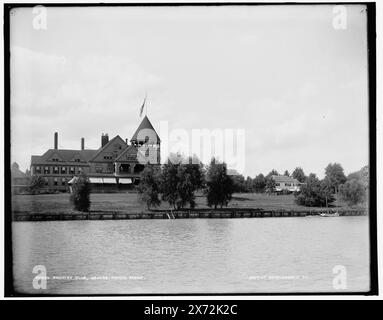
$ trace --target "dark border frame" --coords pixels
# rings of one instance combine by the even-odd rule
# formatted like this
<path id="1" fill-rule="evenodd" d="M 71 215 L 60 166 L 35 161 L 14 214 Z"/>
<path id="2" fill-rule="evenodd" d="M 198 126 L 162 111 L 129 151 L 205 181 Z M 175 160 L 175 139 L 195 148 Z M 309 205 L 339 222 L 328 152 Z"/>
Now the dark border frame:
<path id="1" fill-rule="evenodd" d="M 312 3 L 308 2 L 296 3 L 270 3 L 260 2 L 256 3 L 236 2 L 180 3 L 161 3 L 4 3 L 4 14 L 4 127 L 4 243 L 5 247 L 4 268 L 4 297 L 85 297 L 92 296 L 96 297 L 111 296 L 291 296 L 296 295 L 300 296 L 311 295 L 378 295 L 378 272 L 377 227 L 376 162 L 376 2 L 334 2 Z M 115 6 L 132 7 L 157 7 L 164 6 L 168 7 L 183 6 L 229 6 L 284 5 L 365 5 L 367 9 L 368 78 L 369 108 L 369 140 L 370 196 L 369 221 L 370 249 L 370 290 L 366 292 L 312 292 L 290 293 L 193 293 L 129 294 L 82 294 L 78 295 L 70 294 L 22 294 L 16 291 L 13 286 L 12 226 L 11 203 L 11 174 L 10 155 L 11 151 L 10 132 L 10 24 L 9 17 L 11 9 L 22 7 L 33 7 L 37 5 L 42 5 L 46 7 L 111 7 Z"/>

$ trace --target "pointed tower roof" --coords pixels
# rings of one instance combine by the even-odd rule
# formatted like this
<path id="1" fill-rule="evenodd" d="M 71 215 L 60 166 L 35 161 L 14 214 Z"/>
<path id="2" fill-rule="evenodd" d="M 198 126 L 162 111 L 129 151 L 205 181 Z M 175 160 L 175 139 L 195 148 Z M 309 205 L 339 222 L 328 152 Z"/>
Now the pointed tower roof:
<path id="1" fill-rule="evenodd" d="M 147 116 L 145 114 L 145 116 L 141 123 L 133 135 L 132 139 L 129 141 L 134 142 L 138 142 L 138 134 L 141 130 L 145 129 L 149 129 L 154 131 L 156 135 L 157 141 L 160 142 L 160 139 L 157 133 Z M 144 141 L 144 139 L 143 139 L 140 141 Z"/>

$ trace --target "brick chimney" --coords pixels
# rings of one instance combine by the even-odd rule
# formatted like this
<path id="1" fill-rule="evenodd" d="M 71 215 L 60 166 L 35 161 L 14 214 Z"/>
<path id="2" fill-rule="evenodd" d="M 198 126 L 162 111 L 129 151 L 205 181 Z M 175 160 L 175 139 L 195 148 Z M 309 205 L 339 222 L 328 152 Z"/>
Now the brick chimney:
<path id="1" fill-rule="evenodd" d="M 81 150 L 84 150 L 85 144 L 83 136 L 81 139 Z"/>
<path id="2" fill-rule="evenodd" d="M 56 131 L 54 134 L 54 149 L 56 149 L 57 151 L 58 147 L 58 134 Z"/>
<path id="3" fill-rule="evenodd" d="M 106 134 L 102 134 L 101 139 L 101 147 L 103 147 L 109 142 L 109 138 L 107 132 Z"/>

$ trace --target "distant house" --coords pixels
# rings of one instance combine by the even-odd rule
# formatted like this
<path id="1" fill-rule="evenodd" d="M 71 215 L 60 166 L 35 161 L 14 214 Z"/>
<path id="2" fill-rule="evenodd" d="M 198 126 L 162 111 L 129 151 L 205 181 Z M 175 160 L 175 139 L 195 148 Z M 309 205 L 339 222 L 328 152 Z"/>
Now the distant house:
<path id="1" fill-rule="evenodd" d="M 275 191 L 278 192 L 286 191 L 293 192 L 299 192 L 301 187 L 302 183 L 298 181 L 299 180 L 287 176 L 281 175 L 272 175 L 272 178 L 275 182 Z"/>
<path id="2" fill-rule="evenodd" d="M 19 165 L 15 162 L 14 162 L 11 167 L 11 172 L 12 188 L 12 192 L 17 193 L 26 190 L 29 185 L 30 180 L 30 176 L 23 172 L 19 169 Z"/>

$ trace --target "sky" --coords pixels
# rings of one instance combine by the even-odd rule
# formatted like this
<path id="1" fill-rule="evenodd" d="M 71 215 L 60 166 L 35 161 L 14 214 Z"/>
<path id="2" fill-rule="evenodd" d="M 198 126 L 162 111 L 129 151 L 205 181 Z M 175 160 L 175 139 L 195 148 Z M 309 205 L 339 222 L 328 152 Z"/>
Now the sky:
<path id="1" fill-rule="evenodd" d="M 11 53 L 11 162 L 16 161 L 22 170 L 29 168 L 31 155 L 40 155 L 53 146 L 53 132 L 59 132 L 59 149 L 79 149 L 81 136 L 85 138 L 85 148 L 99 149 L 102 132 L 130 139 L 141 120 L 139 110 L 146 92 L 147 114 L 155 128 L 159 130 L 161 122 L 166 121 L 170 130 L 182 129 L 189 133 L 196 129 L 245 130 L 245 142 L 243 175 L 252 177 L 260 173 L 266 174 L 274 168 L 280 173 L 301 166 L 307 174 L 314 172 L 321 178 L 328 163 L 339 162 L 348 174 L 368 164 L 368 80 L 366 14 L 361 5 L 346 5 L 346 29 L 334 28 L 333 22 L 337 14 L 333 5 L 279 5 L 274 6 L 166 7 L 100 7 L 46 8 L 46 29 L 36 29 L 33 24 L 37 15 L 31 8 L 18 8 L 11 11 L 10 45 Z"/>

